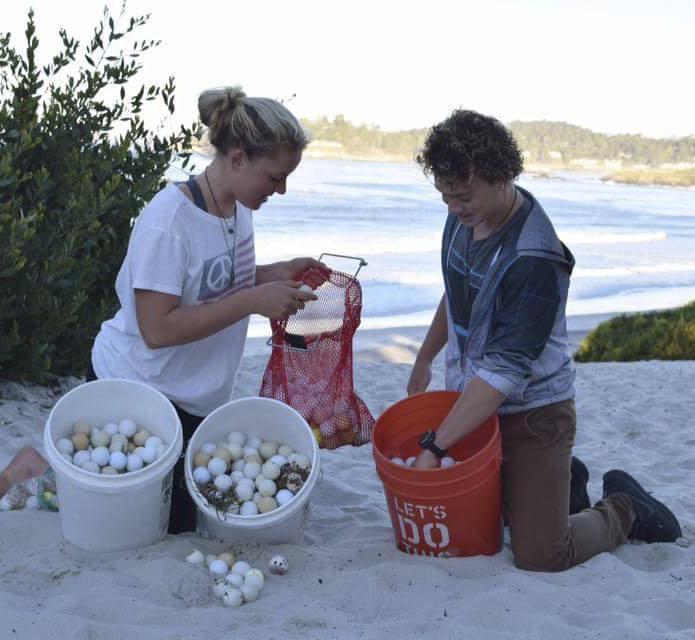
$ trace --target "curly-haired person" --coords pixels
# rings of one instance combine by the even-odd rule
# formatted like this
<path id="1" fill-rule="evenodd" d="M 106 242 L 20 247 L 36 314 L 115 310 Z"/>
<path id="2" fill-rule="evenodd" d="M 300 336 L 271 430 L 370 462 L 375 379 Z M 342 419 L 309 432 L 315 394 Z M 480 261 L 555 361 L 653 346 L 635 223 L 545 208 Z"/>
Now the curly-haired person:
<path id="1" fill-rule="evenodd" d="M 511 547 L 517 567 L 528 570 L 561 572 L 632 538 L 650 542 L 673 541 L 682 534 L 675 516 L 624 471 L 614 470 L 603 475 L 603 499 L 591 508 L 587 492 L 588 470 L 572 453 L 576 430 L 574 367 L 567 340 L 566 306 L 570 276 L 575 263 L 573 255 L 559 239 L 547 214 L 532 193 L 514 184 L 523 169 L 523 158 L 513 136 L 498 120 L 472 111 L 458 110 L 431 129 L 417 161 L 430 176 L 448 209 L 441 254 L 445 291 L 412 370 L 408 385 L 408 395 L 424 391 L 431 380 L 431 362 L 446 345 L 446 388 L 460 392 L 458 400 L 437 431 L 423 434 L 417 468 L 435 468 L 446 451 L 496 411 L 499 417 L 503 452 L 502 468 L 503 513 L 510 530 Z"/>

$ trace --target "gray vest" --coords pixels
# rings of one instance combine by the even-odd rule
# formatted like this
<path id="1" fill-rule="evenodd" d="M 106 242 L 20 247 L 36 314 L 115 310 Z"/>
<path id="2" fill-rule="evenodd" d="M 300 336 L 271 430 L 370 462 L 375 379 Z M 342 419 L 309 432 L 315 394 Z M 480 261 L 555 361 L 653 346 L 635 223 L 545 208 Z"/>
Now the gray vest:
<path id="1" fill-rule="evenodd" d="M 448 339 L 445 356 L 447 389 L 461 391 L 475 375 L 480 366 L 480 359 L 484 352 L 498 300 L 501 282 L 506 272 L 515 261 L 524 256 L 540 257 L 556 262 L 560 267 L 561 276 L 559 280 L 560 302 L 552 331 L 547 343 L 538 358 L 532 362 L 531 371 L 518 371 L 524 379 L 505 400 L 498 410 L 500 414 L 514 413 L 565 400 L 574 396 L 575 371 L 567 340 L 566 307 L 570 277 L 575 261 L 570 251 L 559 239 L 548 216 L 531 193 L 521 188 L 517 187 L 533 205 L 514 247 L 502 247 L 485 274 L 479 291 L 472 306 L 465 352 L 461 353 L 448 304 L 449 296 L 455 296 L 456 292 L 450 290 L 446 276 L 448 251 L 458 222 L 451 214 L 445 227 L 442 249 L 442 265 L 446 287 L 448 331 Z"/>

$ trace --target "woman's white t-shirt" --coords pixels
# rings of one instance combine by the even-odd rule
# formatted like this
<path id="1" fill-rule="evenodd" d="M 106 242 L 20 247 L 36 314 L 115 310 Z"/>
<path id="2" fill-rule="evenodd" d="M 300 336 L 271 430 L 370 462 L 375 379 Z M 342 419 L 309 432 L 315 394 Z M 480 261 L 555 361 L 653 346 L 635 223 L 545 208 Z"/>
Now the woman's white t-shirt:
<path id="1" fill-rule="evenodd" d="M 206 338 L 182 345 L 155 349 L 148 348 L 139 331 L 135 308 L 135 289 L 144 289 L 180 296 L 180 305 L 195 305 L 213 302 L 255 284 L 255 259 L 252 211 L 237 201 L 236 222 L 228 221 L 235 233 L 230 233 L 223 220 L 198 208 L 176 185 L 168 185 L 156 195 L 136 219 L 125 258 L 116 280 L 116 291 L 121 307 L 113 318 L 103 323 L 92 350 L 92 365 L 98 378 L 124 378 L 143 382 L 157 389 L 186 411 L 203 417 L 230 399 L 246 338 L 248 317 Z"/>

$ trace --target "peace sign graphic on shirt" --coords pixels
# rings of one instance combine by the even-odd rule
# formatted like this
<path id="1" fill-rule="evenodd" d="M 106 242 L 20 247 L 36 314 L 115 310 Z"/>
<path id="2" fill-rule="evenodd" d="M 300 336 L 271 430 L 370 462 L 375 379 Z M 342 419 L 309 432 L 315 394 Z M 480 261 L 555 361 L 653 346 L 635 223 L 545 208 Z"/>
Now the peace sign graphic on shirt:
<path id="1" fill-rule="evenodd" d="M 230 257 L 228 253 L 223 253 L 205 262 L 200 287 L 200 291 L 198 297 L 198 301 L 203 301 L 218 295 L 227 288 L 228 288 L 232 280 L 233 265 Z"/>

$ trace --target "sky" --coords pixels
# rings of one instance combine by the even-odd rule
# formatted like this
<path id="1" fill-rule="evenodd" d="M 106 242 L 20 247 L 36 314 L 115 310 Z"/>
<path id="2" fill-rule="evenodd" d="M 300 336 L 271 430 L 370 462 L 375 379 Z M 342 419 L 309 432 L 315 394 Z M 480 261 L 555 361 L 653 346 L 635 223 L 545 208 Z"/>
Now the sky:
<path id="1" fill-rule="evenodd" d="M 353 0 L 257 0 L 195 1 L 130 0 L 126 5 L 127 16 L 152 13 L 147 27 L 138 31 L 138 39 L 151 38 L 162 40 L 160 47 L 145 54 L 142 80 L 162 84 L 172 73 L 176 79 L 176 118 L 190 124 L 197 116 L 197 95 L 209 87 L 241 84 L 248 95 L 282 98 L 299 117 L 344 115 L 351 122 L 377 125 L 386 130 L 429 127 L 459 107 L 478 110 L 508 122 L 514 120 L 561 120 L 606 133 L 635 133 L 655 137 L 695 135 L 695 85 L 692 81 L 692 63 L 695 58 L 695 0 L 525 0 L 429 1 Z M 118 15 L 121 2 L 33 0 L 4 0 L 0 20 L 0 32 L 11 32 L 15 46 L 22 47 L 28 8 L 35 7 L 40 61 L 47 61 L 58 50 L 58 30 L 61 26 L 80 41 L 88 41 L 106 3 Z"/>

